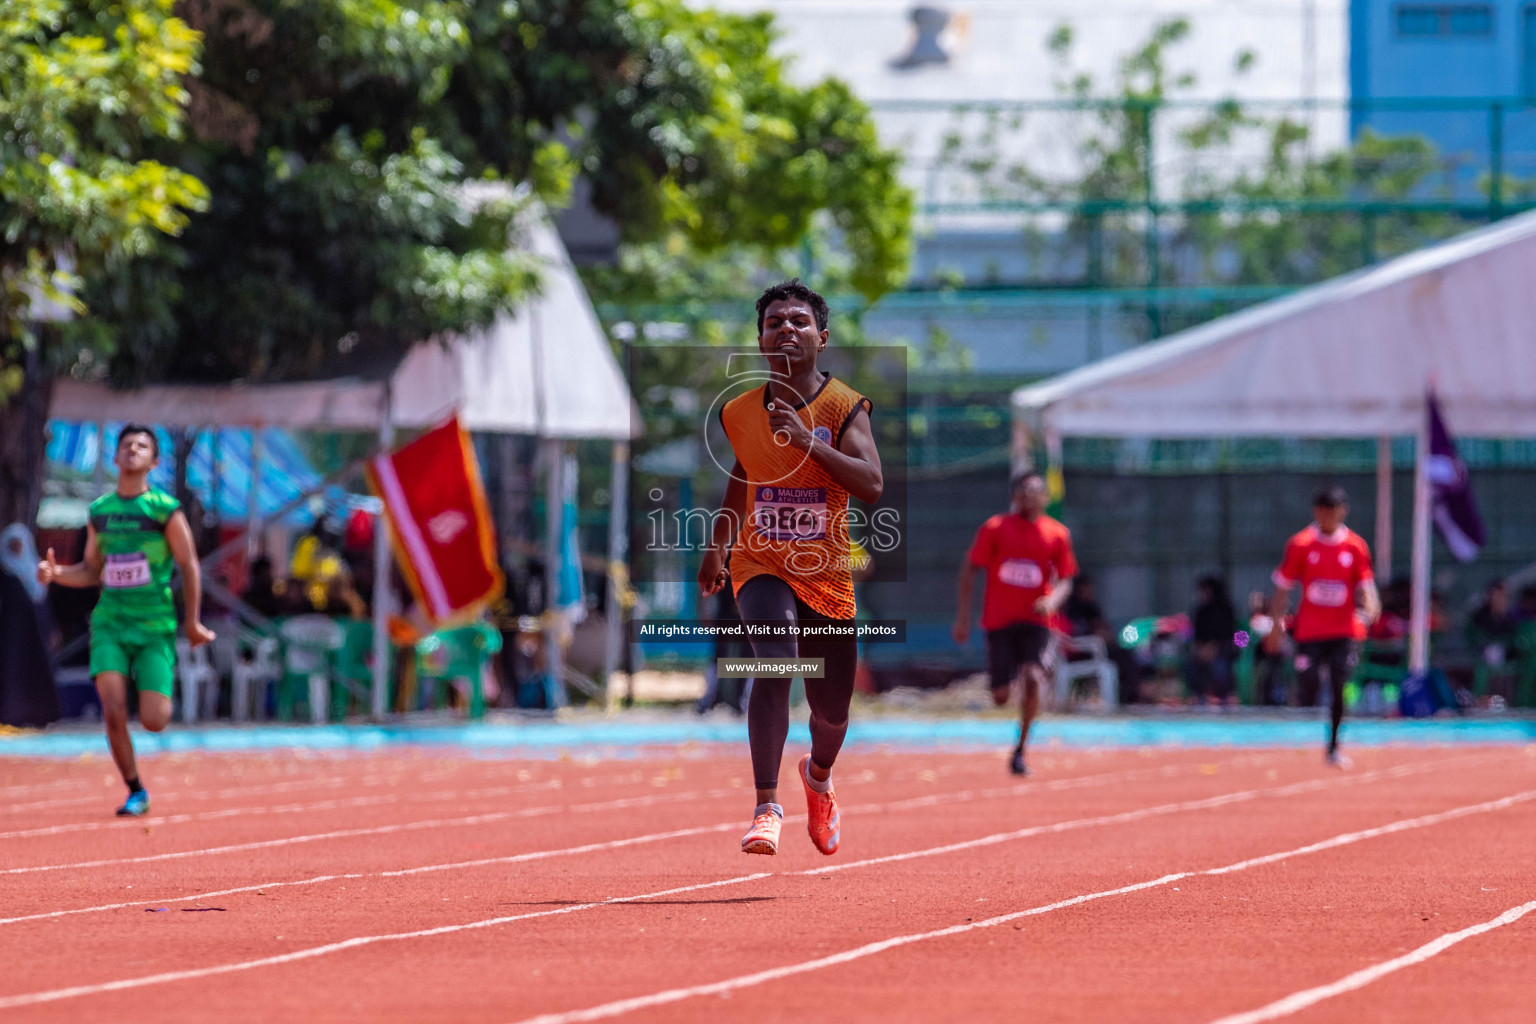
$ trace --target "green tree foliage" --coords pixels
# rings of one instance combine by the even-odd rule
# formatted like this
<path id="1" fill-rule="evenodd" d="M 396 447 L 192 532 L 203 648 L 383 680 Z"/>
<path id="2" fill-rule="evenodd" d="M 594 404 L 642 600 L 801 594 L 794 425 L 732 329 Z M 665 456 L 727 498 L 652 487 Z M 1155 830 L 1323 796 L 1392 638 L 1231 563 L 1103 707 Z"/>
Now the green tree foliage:
<path id="1" fill-rule="evenodd" d="M 182 10 L 205 39 L 201 74 L 190 84 L 192 137 L 175 149 L 175 161 L 209 183 L 213 199 L 166 258 L 96 282 L 87 299 L 95 315 L 80 331 L 95 342 L 115 338 L 113 377 L 124 384 L 164 376 L 210 380 L 291 378 L 384 366 L 417 339 L 483 324 L 524 297 L 536 280 L 533 262 L 509 245 L 522 199 L 510 188 L 473 194 L 465 191 L 466 164 L 431 112 L 445 102 L 454 69 L 474 52 L 462 5 L 428 0 L 343 0 L 299 4 L 273 0 L 188 0 Z"/>
<path id="2" fill-rule="evenodd" d="M 415 339 L 484 322 L 534 288 L 535 269 L 505 244 L 520 201 L 467 206 L 457 184 L 467 178 L 522 184 L 518 195 L 562 203 L 578 172 L 589 181 L 594 206 L 621 224 L 625 246 L 620 269 L 591 277 L 598 298 L 697 294 L 699 279 L 769 266 L 803 243 L 827 249 L 840 283 L 873 297 L 901 282 L 909 255 L 911 200 L 897 180 L 898 157 L 879 146 L 868 111 L 837 82 L 797 88 L 773 54 L 770 18 L 694 10 L 679 0 L 535 0 L 490 4 L 428 0 L 346 0 L 300 5 L 276 0 L 187 0 L 185 17 L 206 36 L 201 75 L 191 83 L 193 138 L 177 148 L 175 162 L 210 183 L 213 200 L 168 257 L 102 281 L 92 295 L 94 340 L 115 339 L 114 377 L 123 383 L 172 373 L 209 379 L 290 377 L 386 363 Z"/>
<path id="3" fill-rule="evenodd" d="M 745 276 L 775 274 L 805 244 L 825 253 L 834 283 L 872 299 L 903 283 L 910 254 L 911 195 L 898 181 L 899 156 L 880 145 L 869 110 L 840 82 L 831 79 L 804 88 L 788 81 L 786 62 L 772 53 L 775 33 L 769 14 L 727 14 L 675 0 L 524 0 L 514 5 L 477 5 L 470 16 L 477 52 L 455 74 L 450 96 L 464 140 L 459 150 L 467 161 L 474 152 L 512 177 L 541 179 L 540 166 L 558 168 L 554 146 L 591 182 L 593 206 L 618 221 L 626 244 L 619 268 L 589 278 L 599 300 L 666 302 L 708 295 L 741 296 Z"/>
<path id="4" fill-rule="evenodd" d="M 204 208 L 208 192 L 194 176 L 149 157 L 155 141 L 181 137 L 186 96 L 181 79 L 194 68 L 199 36 L 171 13 L 172 0 L 12 0 L 0 8 L 0 285 L 3 289 L 0 353 L 7 368 L 0 378 L 0 401 L 20 387 L 19 365 L 22 349 L 39 343 L 35 323 L 85 311 L 77 296 L 80 281 L 158 251 L 165 237 L 186 227 L 189 213 Z"/>
<path id="5" fill-rule="evenodd" d="M 153 157 L 156 144 L 181 137 L 186 94 L 182 78 L 195 68 L 198 35 L 171 13 L 172 0 L 9 0 L 0 6 L 0 522 L 30 521 L 37 504 L 43 455 L 42 432 L 49 392 L 48 376 L 61 360 L 59 320 L 87 312 L 80 299 L 83 282 L 129 274 L 136 261 L 152 259 L 207 201 L 207 190 L 195 176 Z"/>

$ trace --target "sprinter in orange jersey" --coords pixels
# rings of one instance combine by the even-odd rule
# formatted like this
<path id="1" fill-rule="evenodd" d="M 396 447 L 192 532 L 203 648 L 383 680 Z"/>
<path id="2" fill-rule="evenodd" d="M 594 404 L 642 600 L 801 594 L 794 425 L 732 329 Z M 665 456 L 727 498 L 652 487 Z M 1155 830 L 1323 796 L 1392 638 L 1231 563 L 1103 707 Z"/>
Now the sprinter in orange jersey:
<path id="1" fill-rule="evenodd" d="M 804 629 L 854 626 L 853 558 L 847 516 L 850 495 L 871 504 L 882 496 L 883 474 L 870 423 L 870 401 L 817 367 L 818 354 L 828 345 L 828 305 L 821 296 L 796 279 L 768 288 L 756 303 L 760 350 L 769 365 L 767 382 L 723 405 L 720 418 L 736 459 L 698 578 L 706 597 L 732 584 L 743 622 L 786 625 Z M 823 659 L 823 676 L 805 678 L 812 741 L 810 753 L 799 761 L 799 774 L 808 802 L 808 828 L 813 843 L 824 855 L 835 853 L 840 840 L 840 820 L 830 774 L 845 736 L 857 662 L 856 638 L 849 636 L 753 638 L 755 658 Z M 784 811 L 778 800 L 778 775 L 789 723 L 790 676 L 757 676 L 749 699 L 748 724 L 757 802 L 751 827 L 741 841 L 744 853 L 776 854 Z"/>

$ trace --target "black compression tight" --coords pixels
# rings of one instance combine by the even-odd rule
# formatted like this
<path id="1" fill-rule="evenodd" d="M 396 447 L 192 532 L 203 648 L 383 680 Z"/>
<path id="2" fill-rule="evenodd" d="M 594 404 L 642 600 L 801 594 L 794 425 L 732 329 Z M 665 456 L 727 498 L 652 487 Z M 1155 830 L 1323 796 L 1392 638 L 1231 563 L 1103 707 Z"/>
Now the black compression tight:
<path id="1" fill-rule="evenodd" d="M 753 652 L 757 658 L 821 658 L 824 662 L 824 677 L 805 680 L 806 696 L 810 709 L 811 757 L 819 767 L 831 769 L 846 735 L 857 660 L 857 643 L 854 639 L 752 640 Z M 775 789 L 789 725 L 790 678 L 756 677 L 748 705 L 748 724 L 755 785 L 759 789 Z M 790 585 L 775 576 L 760 575 L 746 582 L 736 596 L 743 622 L 830 621 L 797 599 Z"/>

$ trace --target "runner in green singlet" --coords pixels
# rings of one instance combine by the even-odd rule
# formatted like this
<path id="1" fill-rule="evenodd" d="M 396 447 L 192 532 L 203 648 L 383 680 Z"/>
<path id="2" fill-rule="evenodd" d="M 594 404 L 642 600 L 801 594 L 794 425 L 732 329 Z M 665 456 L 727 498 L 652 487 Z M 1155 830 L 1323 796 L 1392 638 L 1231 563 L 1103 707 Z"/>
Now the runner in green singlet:
<path id="1" fill-rule="evenodd" d="M 104 588 L 91 619 L 90 669 L 100 697 L 110 749 L 130 795 L 117 814 L 134 817 L 149 812 L 149 796 L 140 781 L 128 725 L 128 686 L 130 677 L 139 689 L 139 723 L 152 732 L 162 731 L 171 719 L 174 678 L 176 614 L 170 586 L 173 567 L 181 569 L 186 616 L 185 633 L 194 648 L 215 638 L 200 622 L 201 574 L 190 527 L 175 498 L 148 485 L 147 476 L 159 461 L 158 441 L 149 427 L 130 423 L 119 432 L 115 460 L 118 471 L 117 489 L 92 502 L 84 561 L 71 566 L 57 566 L 52 548 L 38 569 L 38 581 L 66 586 Z"/>

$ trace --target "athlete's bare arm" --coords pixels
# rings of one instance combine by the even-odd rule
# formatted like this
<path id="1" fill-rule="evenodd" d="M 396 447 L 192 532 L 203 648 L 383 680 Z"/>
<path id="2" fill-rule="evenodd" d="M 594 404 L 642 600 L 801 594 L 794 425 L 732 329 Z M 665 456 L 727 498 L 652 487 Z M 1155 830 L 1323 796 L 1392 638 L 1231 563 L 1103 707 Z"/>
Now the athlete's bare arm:
<path id="1" fill-rule="evenodd" d="M 783 434 L 789 445 L 804 451 L 850 494 L 869 504 L 877 502 L 883 492 L 883 472 L 867 411 L 861 406 L 846 427 L 836 448 L 815 438 L 798 413 L 778 402 L 771 402 L 769 408 L 770 427 L 776 438 Z"/>
<path id="2" fill-rule="evenodd" d="M 952 634 L 957 645 L 964 645 L 967 641 L 970 633 L 971 609 L 975 578 L 980 569 L 973 564 L 968 554 L 962 556 L 957 582 L 957 612 Z"/>
<path id="3" fill-rule="evenodd" d="M 1381 614 L 1381 604 L 1379 594 L 1374 579 L 1368 579 L 1361 582 L 1359 589 L 1362 601 L 1362 614 L 1366 625 L 1369 626 L 1375 623 Z"/>
<path id="4" fill-rule="evenodd" d="M 46 559 L 38 563 L 37 580 L 43 584 L 57 583 L 62 586 L 77 588 L 86 588 L 99 586 L 104 560 L 99 550 L 95 529 L 88 526 L 87 541 L 83 561 L 74 565 L 60 566 L 56 563 L 53 547 L 48 549 Z"/>
<path id="5" fill-rule="evenodd" d="M 1289 588 L 1276 587 L 1270 601 L 1269 614 L 1272 621 L 1271 629 L 1265 637 L 1263 646 L 1266 652 L 1274 654 L 1279 652 L 1283 629 L 1282 623 L 1289 609 L 1291 592 Z"/>
<path id="6" fill-rule="evenodd" d="M 711 596 L 721 590 L 729 580 L 725 560 L 739 528 L 745 520 L 747 494 L 744 469 L 738 460 L 733 467 L 722 502 L 720 512 L 713 519 L 710 546 L 704 555 L 698 575 L 698 581 L 704 597 Z"/>
<path id="7" fill-rule="evenodd" d="M 202 625 L 200 620 L 201 598 L 200 566 L 189 525 L 183 512 L 177 509 L 167 523 L 165 530 L 167 545 L 182 575 L 185 612 L 185 633 L 190 644 L 194 649 L 215 639 L 215 634 Z"/>
<path id="8" fill-rule="evenodd" d="M 1070 596 L 1075 577 L 1057 582 L 1050 593 L 1039 598 L 1035 605 L 1036 612 L 1046 616 L 1054 615 Z"/>

